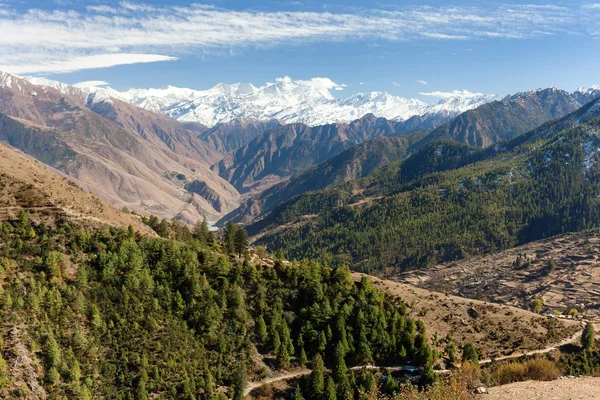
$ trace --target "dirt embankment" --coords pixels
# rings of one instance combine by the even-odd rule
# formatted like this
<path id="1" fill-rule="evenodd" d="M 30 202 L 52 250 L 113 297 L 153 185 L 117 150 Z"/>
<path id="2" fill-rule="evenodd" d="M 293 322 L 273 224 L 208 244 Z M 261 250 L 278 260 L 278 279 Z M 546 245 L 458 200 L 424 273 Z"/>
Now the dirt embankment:
<path id="1" fill-rule="evenodd" d="M 529 381 L 516 383 L 495 387 L 489 389 L 489 394 L 481 395 L 479 398 L 483 400 L 545 400 L 595 400 L 600 399 L 600 378 L 585 377 L 579 378 L 565 378 L 547 382 Z"/>

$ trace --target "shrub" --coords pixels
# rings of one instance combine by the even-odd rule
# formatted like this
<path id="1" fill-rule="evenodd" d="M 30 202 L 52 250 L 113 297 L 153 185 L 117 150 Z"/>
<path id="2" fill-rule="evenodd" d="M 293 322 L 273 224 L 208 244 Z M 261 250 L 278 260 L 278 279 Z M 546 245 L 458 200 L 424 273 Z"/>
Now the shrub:
<path id="1" fill-rule="evenodd" d="M 516 362 L 510 362 L 499 365 L 493 375 L 493 382 L 497 385 L 501 385 L 529 380 L 544 381 L 554 380 L 560 376 L 561 372 L 555 364 L 549 360 L 544 358 L 535 358 L 522 363 Z"/>

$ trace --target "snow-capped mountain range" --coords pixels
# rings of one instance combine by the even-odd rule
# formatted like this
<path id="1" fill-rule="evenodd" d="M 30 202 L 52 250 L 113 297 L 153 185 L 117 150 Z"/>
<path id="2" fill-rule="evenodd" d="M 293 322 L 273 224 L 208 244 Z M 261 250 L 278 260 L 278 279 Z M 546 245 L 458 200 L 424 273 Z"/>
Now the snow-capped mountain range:
<path id="1" fill-rule="evenodd" d="M 111 97 L 120 99 L 149 110 L 163 113 L 182 122 L 197 122 L 209 127 L 237 119 L 265 121 L 275 119 L 283 123 L 302 123 L 312 126 L 352 121 L 371 113 L 376 116 L 398 121 L 403 121 L 415 116 L 435 116 L 452 117 L 491 101 L 499 99 L 496 95 L 461 93 L 443 99 L 430 105 L 418 99 L 408 99 L 383 92 L 358 93 L 345 98 L 337 99 L 331 94 L 331 85 L 317 83 L 313 80 L 309 81 L 295 81 L 287 77 L 261 87 L 256 87 L 249 83 L 219 84 L 208 90 L 195 90 L 170 86 L 160 89 L 132 89 L 122 92 L 106 87 L 89 86 L 80 88 L 101 100 Z M 330 82 L 327 78 L 316 78 Z"/>
<path id="2" fill-rule="evenodd" d="M 302 123 L 313 126 L 354 121 L 368 114 L 396 121 L 405 121 L 415 116 L 444 122 L 464 112 L 495 100 L 501 100 L 503 96 L 464 92 L 451 93 L 435 103 L 426 103 L 418 99 L 409 99 L 383 92 L 358 93 L 338 100 L 331 93 L 332 89 L 339 90 L 343 88 L 326 78 L 316 78 L 308 81 L 279 78 L 273 83 L 268 83 L 259 88 L 249 83 L 219 84 L 208 90 L 198 90 L 169 86 L 158 89 L 132 89 L 125 91 L 118 91 L 105 85 L 97 86 L 86 83 L 79 85 L 70 85 L 40 77 L 23 77 L 30 83 L 41 87 L 48 86 L 67 94 L 87 96 L 87 101 L 93 103 L 110 101 L 115 98 L 154 112 L 158 112 L 183 122 L 197 122 L 208 127 L 237 120 L 251 120 L 266 121 L 274 119 L 284 123 Z M 598 85 L 590 88 L 581 88 L 571 94 L 575 100 L 599 90 Z M 0 87 L 11 85 L 13 75 L 0 72 Z"/>

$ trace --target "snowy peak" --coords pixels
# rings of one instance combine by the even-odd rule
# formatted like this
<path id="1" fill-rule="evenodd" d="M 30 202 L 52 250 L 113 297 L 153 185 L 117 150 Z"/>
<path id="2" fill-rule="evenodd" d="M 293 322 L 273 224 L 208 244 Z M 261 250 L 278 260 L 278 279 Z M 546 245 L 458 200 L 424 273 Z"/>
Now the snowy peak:
<path id="1" fill-rule="evenodd" d="M 275 119 L 283 123 L 304 123 L 311 126 L 325 125 L 331 123 L 346 123 L 362 117 L 369 113 L 392 120 L 404 121 L 414 116 L 433 115 L 455 116 L 467 110 L 497 99 L 497 96 L 475 94 L 471 96 L 456 95 L 445 98 L 431 105 L 417 99 L 408 99 L 382 92 L 359 93 L 337 100 L 332 94 L 331 90 L 343 90 L 346 85 L 339 85 L 327 78 L 314 78 L 310 80 L 293 80 L 289 77 L 284 77 L 260 87 L 256 87 L 249 83 L 224 84 L 220 83 L 207 90 L 198 90 L 169 86 L 159 89 L 133 89 L 123 92 L 117 92 L 109 88 L 88 88 L 90 92 L 104 92 L 109 96 L 120 99 L 149 110 L 162 113 L 184 122 L 197 122 L 209 127 L 239 119 L 265 121 Z"/>

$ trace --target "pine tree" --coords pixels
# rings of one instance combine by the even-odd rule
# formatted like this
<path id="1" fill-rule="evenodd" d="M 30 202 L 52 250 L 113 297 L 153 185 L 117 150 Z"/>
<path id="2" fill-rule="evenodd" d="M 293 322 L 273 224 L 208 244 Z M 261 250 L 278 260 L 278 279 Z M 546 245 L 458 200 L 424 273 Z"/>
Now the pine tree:
<path id="1" fill-rule="evenodd" d="M 199 240 L 204 243 L 207 243 L 210 231 L 209 230 L 208 225 L 205 219 L 201 220 L 203 221 L 198 220 L 195 225 L 193 229 L 193 237 L 198 240 Z"/>
<path id="2" fill-rule="evenodd" d="M 318 399 L 322 396 L 324 389 L 324 379 L 325 369 L 324 365 L 323 360 L 320 354 L 317 354 L 314 358 L 311 363 L 312 372 L 309 376 L 308 383 L 308 393 L 312 399 Z"/>
<path id="3" fill-rule="evenodd" d="M 246 369 L 245 362 L 242 362 L 239 367 L 234 380 L 234 387 L 233 385 L 234 391 L 233 400 L 244 400 L 244 393 L 246 385 Z"/>
<path id="4" fill-rule="evenodd" d="M 267 326 L 262 315 L 260 315 L 257 320 L 256 325 L 256 333 L 259 341 L 264 344 L 268 339 L 268 335 Z"/>
<path id="5" fill-rule="evenodd" d="M 303 396 L 299 385 L 297 385 L 294 391 L 294 400 L 304 400 L 304 398 Z"/>
<path id="6" fill-rule="evenodd" d="M 353 391 L 348 380 L 347 376 L 344 376 L 340 381 L 338 384 L 337 391 L 337 399 L 342 400 L 353 400 Z"/>
<path id="7" fill-rule="evenodd" d="M 47 341 L 45 354 L 47 363 L 49 367 L 55 367 L 59 365 L 60 361 L 60 348 L 52 335 Z"/>
<path id="8" fill-rule="evenodd" d="M 342 345 L 338 344 L 336 347 L 334 357 L 333 373 L 334 381 L 339 384 L 343 379 L 346 379 L 348 370 L 345 361 L 345 355 L 344 350 Z"/>
<path id="9" fill-rule="evenodd" d="M 336 387 L 334 382 L 331 376 L 330 375 L 327 379 L 327 383 L 326 383 L 324 395 L 323 399 L 326 400 L 337 400 Z"/>
<path id="10" fill-rule="evenodd" d="M 581 343 L 582 347 L 586 350 L 590 350 L 594 347 L 595 343 L 595 333 L 594 328 L 591 322 L 588 322 L 585 327 L 583 333 L 582 332 Z"/>
<path id="11" fill-rule="evenodd" d="M 226 253 L 230 254 L 235 252 L 235 239 L 237 228 L 233 223 L 229 221 L 225 226 L 223 243 L 224 249 Z"/>
<path id="12" fill-rule="evenodd" d="M 240 256 L 246 252 L 248 245 L 248 236 L 246 230 L 238 227 L 237 231 L 235 232 L 234 243 L 235 252 Z"/>
<path id="13" fill-rule="evenodd" d="M 462 353 L 462 362 L 471 361 L 475 364 L 479 364 L 479 358 L 478 353 L 475 347 L 472 343 L 468 343 L 463 346 Z"/>
<path id="14" fill-rule="evenodd" d="M 288 366 L 290 361 L 290 356 L 288 351 L 288 347 L 283 344 L 279 346 L 279 348 L 277 352 L 276 358 L 280 367 L 284 367 L 284 368 Z"/>
<path id="15" fill-rule="evenodd" d="M 302 347 L 300 348 L 299 361 L 300 365 L 304 366 L 307 362 L 307 356 L 304 347 Z"/>
<path id="16" fill-rule="evenodd" d="M 326 336 L 324 331 L 321 331 L 319 335 L 319 339 L 318 352 L 320 353 L 324 353 L 326 349 L 327 345 L 327 341 Z"/>
<path id="17" fill-rule="evenodd" d="M 204 372 L 204 396 L 206 400 L 213 400 L 215 397 L 215 395 L 213 383 L 213 378 L 207 363 L 205 360 L 203 368 Z"/>
<path id="18" fill-rule="evenodd" d="M 385 376 L 384 384 L 382 386 L 382 390 L 385 394 L 392 395 L 399 389 L 399 385 L 396 379 L 390 374 L 389 374 Z"/>

